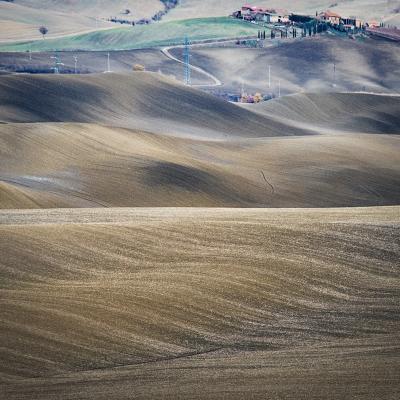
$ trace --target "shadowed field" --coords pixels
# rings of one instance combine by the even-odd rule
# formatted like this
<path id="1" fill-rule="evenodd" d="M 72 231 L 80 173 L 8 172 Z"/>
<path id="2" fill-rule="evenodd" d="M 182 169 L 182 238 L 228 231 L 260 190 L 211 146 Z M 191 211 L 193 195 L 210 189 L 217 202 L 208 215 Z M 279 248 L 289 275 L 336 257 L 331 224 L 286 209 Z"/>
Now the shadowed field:
<path id="1" fill-rule="evenodd" d="M 300 127 L 304 125 L 328 129 L 332 132 L 354 132 L 400 134 L 400 96 L 383 96 L 360 93 L 350 95 L 346 93 L 311 93 L 284 97 L 278 101 L 257 104 L 252 110 L 267 116 L 272 119 L 284 120 L 289 123 Z"/>
<path id="2" fill-rule="evenodd" d="M 0 369 L 3 391 L 8 399 L 34 399 L 223 398 L 353 398 L 397 398 L 399 394 L 399 274 L 398 270 L 400 213 L 397 206 L 365 209 L 293 210 L 141 209 L 0 211 L 1 321 L 2 365 Z"/>
<path id="3" fill-rule="evenodd" d="M 153 74 L 137 73 L 82 76 L 5 76 L 0 79 L 0 119 L 7 123 L 0 124 L 0 208 L 17 208 L 170 206 L 265 207 L 315 207 L 397 205 L 400 197 L 399 119 L 400 97 L 359 94 L 305 94 L 287 97 L 250 108 L 242 108 Z"/>
<path id="4" fill-rule="evenodd" d="M 240 107 L 150 73 L 115 74 L 83 76 L 0 76 L 0 209 L 0 396 L 10 400 L 135 399 L 398 399 L 400 392 L 399 306 L 400 210 L 399 96 L 352 93 L 306 94 L 285 97 L 254 107 Z"/>
<path id="5" fill-rule="evenodd" d="M 9 122 L 87 122 L 119 127 L 139 128 L 152 132 L 159 132 L 165 134 L 183 134 L 188 137 L 191 133 L 200 138 L 220 138 L 228 136 L 253 137 L 286 135 L 303 133 L 300 129 L 286 126 L 283 122 L 274 123 L 268 119 L 196 90 L 186 87 L 171 79 L 164 78 L 155 73 L 140 73 L 79 75 L 25 75 L 3 76 L 0 81 L 0 121 Z"/>
<path id="6" fill-rule="evenodd" d="M 399 93 L 400 89 L 398 77 L 400 72 L 400 54 L 398 50 L 398 44 L 389 41 L 366 38 L 354 40 L 333 35 L 323 35 L 314 38 L 310 38 L 277 42 L 266 41 L 266 47 L 262 49 L 245 48 L 234 45 L 222 47 L 204 48 L 192 48 L 192 63 L 212 72 L 224 83 L 224 90 L 239 93 L 243 84 L 244 90 L 254 94 L 258 91 L 262 93 L 274 93 L 278 97 L 278 81 L 279 79 L 282 94 L 305 92 L 353 91 L 394 92 Z M 268 86 L 268 65 L 271 65 L 271 87 Z M 182 58 L 182 50 L 176 48 L 173 53 Z M 336 71 L 334 75 L 333 67 L 334 63 Z"/>
<path id="7" fill-rule="evenodd" d="M 171 137 L 124 129 L 111 128 L 90 124 L 6 124 L 0 127 L 0 168 L 0 208 L 30 208 L 124 206 L 192 206 L 243 207 L 319 207 L 398 204 L 400 197 L 400 137 L 396 135 L 338 134 L 272 138 L 223 140 L 215 141 Z"/>

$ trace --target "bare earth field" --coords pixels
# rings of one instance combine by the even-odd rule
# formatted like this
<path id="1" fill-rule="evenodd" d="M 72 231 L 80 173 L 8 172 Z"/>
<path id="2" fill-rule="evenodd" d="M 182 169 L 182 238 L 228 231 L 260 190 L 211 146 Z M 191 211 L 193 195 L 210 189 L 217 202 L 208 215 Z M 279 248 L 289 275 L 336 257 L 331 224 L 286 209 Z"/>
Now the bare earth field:
<path id="1" fill-rule="evenodd" d="M 0 167 L 1 208 L 107 207 L 158 206 L 284 207 L 315 207 L 397 205 L 400 195 L 399 117 L 400 96 L 348 93 L 295 95 L 268 102 L 252 108 L 243 108 L 150 73 L 132 73 L 77 76 L 38 75 L 8 76 L 0 77 L 0 122 Z"/>
<path id="2" fill-rule="evenodd" d="M 0 75 L 0 398 L 9 400 L 248 399 L 398 399 L 400 395 L 400 96 L 389 93 L 300 93 L 249 107 L 235 105 L 157 74 L 145 72 L 82 75 Z"/>
<path id="3" fill-rule="evenodd" d="M 214 73 L 224 84 L 224 90 L 240 93 L 242 87 L 249 92 L 273 93 L 278 97 L 278 85 L 280 80 L 281 95 L 301 92 L 352 91 L 395 92 L 400 93 L 399 77 L 400 71 L 400 57 L 399 44 L 394 42 L 366 38 L 354 40 L 330 35 L 323 35 L 318 37 L 270 44 L 270 40 L 266 42 L 268 47 L 261 49 L 230 47 L 196 48 L 192 49 L 192 63 Z M 271 65 L 271 89 L 268 85 L 268 65 Z M 181 58 L 183 50 L 177 49 L 172 53 Z"/>
<path id="4" fill-rule="evenodd" d="M 121 209 L 0 211 L 1 284 L 0 333 L 3 361 L 0 368 L 3 395 L 8 399 L 186 399 L 256 398 L 315 399 L 396 399 L 400 396 L 399 301 L 399 237 L 400 211 L 398 207 L 315 210 L 149 209 Z"/>
<path id="5" fill-rule="evenodd" d="M 398 77 L 400 73 L 400 55 L 398 43 L 379 39 L 367 38 L 353 40 L 332 35 L 326 35 L 314 38 L 300 39 L 295 41 L 267 42 L 267 47 L 262 49 L 237 47 L 234 42 L 209 46 L 194 46 L 191 51 L 191 60 L 192 64 L 212 73 L 224 84 L 220 87 L 206 89 L 213 92 L 223 91 L 240 94 L 242 88 L 249 93 L 260 92 L 264 94 L 271 93 L 278 95 L 278 80 L 282 95 L 301 92 L 354 91 L 368 91 L 384 93 L 400 93 L 400 85 Z M 165 57 L 158 48 L 153 49 L 111 52 L 111 70 L 118 73 L 131 71 L 134 64 L 138 63 L 144 65 L 147 70 L 176 78 L 179 82 L 184 80 L 184 70 L 182 65 Z M 1 52 L 0 57 L 0 69 L 10 72 L 52 72 L 54 52 L 34 53 L 23 53 Z M 93 52 L 82 51 L 78 52 L 59 52 L 60 58 L 64 65 L 61 71 L 74 73 L 74 56 L 78 55 L 78 72 L 84 73 L 103 72 L 107 67 L 107 52 L 99 51 Z M 209 85 L 213 83 L 210 79 L 192 70 L 192 84 Z M 183 60 L 183 48 L 171 49 L 171 54 Z M 268 65 L 271 65 L 271 87 L 268 86 Z"/>
<path id="6" fill-rule="evenodd" d="M 150 17 L 163 8 L 162 2 L 155 0 L 129 0 L 125 1 L 89 0 L 70 1 L 58 0 L 16 0 L 12 2 L 0 1 L 0 42 L 5 42 L 17 40 L 36 40 L 41 38 L 38 28 L 43 25 L 49 28 L 48 37 L 55 37 L 107 28 L 118 26 L 104 20 L 111 17 L 128 18 L 121 13 L 128 8 L 132 13 L 130 17 L 136 20 L 146 17 Z"/>

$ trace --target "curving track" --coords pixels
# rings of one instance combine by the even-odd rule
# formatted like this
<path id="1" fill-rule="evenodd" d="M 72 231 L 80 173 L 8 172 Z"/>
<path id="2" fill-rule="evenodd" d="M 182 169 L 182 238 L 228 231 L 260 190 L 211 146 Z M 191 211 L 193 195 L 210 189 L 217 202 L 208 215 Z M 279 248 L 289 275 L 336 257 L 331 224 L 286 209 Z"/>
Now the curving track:
<path id="1" fill-rule="evenodd" d="M 190 65 L 191 70 L 198 72 L 203 75 L 212 80 L 214 82 L 211 84 L 199 84 L 193 85 L 191 86 L 198 87 L 215 87 L 222 86 L 222 82 L 215 76 L 209 72 L 199 67 L 198 67 L 191 64 Z M 181 64 L 184 64 L 184 62 L 171 54 L 169 50 L 177 48 L 182 48 L 185 46 L 183 45 L 174 45 L 176 46 L 171 46 L 163 48 L 161 51 L 168 58 Z"/>

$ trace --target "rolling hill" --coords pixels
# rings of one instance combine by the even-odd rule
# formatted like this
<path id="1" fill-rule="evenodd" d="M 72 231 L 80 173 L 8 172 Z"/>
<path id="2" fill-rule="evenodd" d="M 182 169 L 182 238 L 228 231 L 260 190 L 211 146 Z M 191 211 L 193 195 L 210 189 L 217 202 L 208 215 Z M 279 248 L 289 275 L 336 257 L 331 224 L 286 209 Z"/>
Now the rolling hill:
<path id="1" fill-rule="evenodd" d="M 397 43 L 371 38 L 353 40 L 335 35 L 327 35 L 304 40 L 288 41 L 278 45 L 267 41 L 265 48 L 246 48 L 238 46 L 234 42 L 208 46 L 193 46 L 191 50 L 191 60 L 192 64 L 212 73 L 222 82 L 222 86 L 215 88 L 210 87 L 204 90 L 218 94 L 220 92 L 238 94 L 243 90 L 250 93 L 274 94 L 278 97 L 278 81 L 283 95 L 301 92 L 361 91 L 387 93 L 400 93 L 400 56 Z M 171 60 L 161 53 L 158 48 L 130 51 L 116 51 L 111 53 L 111 69 L 115 72 L 130 72 L 135 62 L 144 65 L 147 70 L 173 76 L 182 81 L 184 77 L 183 65 Z M 54 52 L 22 53 L 9 52 L 0 54 L 0 65 L 5 71 L 16 72 L 52 72 Z M 73 52 L 60 52 L 59 56 L 64 66 L 60 69 L 64 73 L 72 73 L 74 69 L 74 55 L 78 55 L 78 69 L 80 73 L 95 72 L 103 72 L 107 67 L 107 51 L 81 51 L 77 54 Z M 192 84 L 212 84 L 210 79 L 192 69 Z M 183 48 L 170 49 L 171 54 L 181 60 L 183 59 Z M 271 88 L 268 84 L 268 65 L 271 65 Z M 148 43 L 154 40 L 147 38 Z M 129 45 L 135 42 L 128 40 Z"/>
<path id="2" fill-rule="evenodd" d="M 0 34 L 0 41 L 27 40 L 41 39 L 38 29 L 42 24 L 50 29 L 47 37 L 68 35 L 76 33 L 116 27 L 117 26 L 104 20 L 114 15 L 126 18 L 122 13 L 125 9 L 129 9 L 135 19 L 150 17 L 163 8 L 162 3 L 158 0 L 129 0 L 125 1 L 91 0 L 76 1 L 46 0 L 35 1 L 31 0 L 16 0 L 12 2 L 0 1 L 0 19 L 1 23 Z"/>
<path id="3" fill-rule="evenodd" d="M 25 75 L 3 76 L 0 82 L 0 121 L 7 122 L 77 122 L 103 124 L 112 126 L 144 129 L 153 132 L 190 135 L 191 133 L 200 138 L 245 137 L 257 137 L 268 136 L 300 134 L 305 133 L 294 127 L 287 126 L 282 122 L 274 123 L 264 117 L 240 108 L 202 92 L 185 86 L 175 81 L 153 73 L 137 72 L 121 74 L 116 73 L 85 75 Z"/>
<path id="4" fill-rule="evenodd" d="M 314 16 L 316 11 L 321 11 L 329 9 L 345 16 L 349 16 L 354 15 L 367 20 L 377 19 L 379 20 L 384 19 L 393 23 L 399 23 L 398 4 L 397 0 L 379 0 L 375 1 L 369 0 L 340 0 L 333 2 L 329 0 L 262 0 L 255 2 L 250 2 L 250 4 L 258 6 L 284 8 L 292 12 L 304 13 Z M 181 0 L 180 5 L 169 13 L 166 17 L 167 20 L 210 16 L 211 14 L 216 15 L 228 15 L 242 6 L 245 2 L 238 0 L 233 0 L 218 2 L 207 0 Z"/>
<path id="5" fill-rule="evenodd" d="M 353 94 L 298 95 L 272 101 L 251 109 L 245 109 L 151 73 L 131 73 L 82 76 L 41 75 L 3 76 L 0 80 L 0 123 L 1 208 L 18 208 L 158 206 L 279 207 L 322 207 L 368 205 L 396 205 L 400 198 L 399 118 L 400 96 Z"/>
<path id="6" fill-rule="evenodd" d="M 260 399 L 398 399 L 400 395 L 400 271 L 400 95 L 353 92 L 305 93 L 279 98 L 251 107 L 234 105 L 155 73 L 127 72 L 80 75 L 0 75 L 0 397 L 9 400 Z M 119 63 L 131 66 L 129 55 L 121 53 Z"/>
<path id="7" fill-rule="evenodd" d="M 84 51 L 143 49 L 171 45 L 180 44 L 184 41 L 185 36 L 189 36 L 191 41 L 216 40 L 251 36 L 256 37 L 259 30 L 259 26 L 227 17 L 217 18 L 197 18 L 178 21 L 160 22 L 156 24 L 119 27 L 112 29 L 97 31 L 54 39 L 40 40 L 6 44 L 0 45 L 0 51 L 24 52 L 30 50 L 34 52 L 42 51 Z"/>
<path id="8" fill-rule="evenodd" d="M 224 83 L 224 90 L 239 93 L 243 84 L 244 91 L 267 93 L 273 93 L 278 97 L 278 81 L 280 81 L 281 93 L 349 91 L 363 91 L 395 93 L 400 93 L 400 85 L 398 77 L 400 73 L 400 54 L 397 43 L 388 41 L 365 38 L 357 40 L 331 35 L 315 37 L 276 44 L 267 41 L 267 47 L 260 49 L 238 47 L 237 45 L 210 48 L 202 47 L 192 48 L 192 63 L 212 72 Z M 268 86 L 268 65 L 271 65 L 271 87 Z M 182 49 L 175 49 L 172 53 L 182 59 Z"/>
<path id="9" fill-rule="evenodd" d="M 12 2 L 0 1 L 0 19 L 1 23 L 0 36 L 0 41 L 31 40 L 40 39 L 38 27 L 45 24 L 49 29 L 48 37 L 55 37 L 97 30 L 103 28 L 113 28 L 117 27 L 102 20 L 114 16 L 131 19 L 138 19 L 151 16 L 164 7 L 160 0 L 129 0 L 125 1 L 93 0 L 76 1 L 44 0 L 16 0 Z M 321 11 L 329 8 L 346 16 L 354 15 L 367 20 L 383 20 L 391 24 L 399 24 L 398 2 L 394 0 L 340 0 L 336 2 L 316 0 L 298 1 L 294 2 L 288 0 L 276 1 L 262 0 L 256 5 L 285 8 L 291 11 L 314 15 L 316 11 Z M 198 18 L 217 17 L 224 17 L 229 15 L 244 3 L 239 0 L 230 0 L 222 2 L 193 0 L 181 0 L 176 8 L 166 15 L 165 20 L 170 21 Z M 132 12 L 129 16 L 122 14 L 127 8 Z M 157 27 L 153 24 L 154 28 L 157 32 Z M 96 17 L 100 19 L 96 23 Z"/>
<path id="10" fill-rule="evenodd" d="M 257 104 L 252 110 L 272 118 L 289 121 L 298 126 L 309 123 L 315 127 L 324 126 L 332 131 L 341 132 L 352 132 L 389 133 L 398 134 L 400 125 L 400 95 L 385 95 L 362 93 L 355 93 L 351 95 L 344 93 L 309 93 L 283 97 L 278 101 Z"/>
<path id="11" fill-rule="evenodd" d="M 127 209 L 0 211 L 0 314 L 2 353 L 0 376 L 2 394 L 8 399 L 188 399 L 254 398 L 317 399 L 328 396 L 332 399 L 393 399 L 399 396 L 399 270 L 395 267 L 399 258 L 398 234 L 400 223 L 398 207 L 310 210 Z"/>

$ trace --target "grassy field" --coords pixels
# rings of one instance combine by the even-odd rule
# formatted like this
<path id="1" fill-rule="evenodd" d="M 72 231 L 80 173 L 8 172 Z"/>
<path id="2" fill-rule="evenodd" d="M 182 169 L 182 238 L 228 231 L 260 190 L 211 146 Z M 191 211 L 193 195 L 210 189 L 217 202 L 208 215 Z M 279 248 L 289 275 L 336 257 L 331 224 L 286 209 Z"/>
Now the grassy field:
<path id="1" fill-rule="evenodd" d="M 178 21 L 164 22 L 145 26 L 123 27 L 116 29 L 104 31 L 100 31 L 57 39 L 49 39 L 11 44 L 7 44 L 0 46 L 0 51 L 13 51 L 18 52 L 31 50 L 35 52 L 40 51 L 67 50 L 122 50 L 148 48 L 182 43 L 186 34 L 192 41 L 212 39 L 231 38 L 254 35 L 256 35 L 260 27 L 245 22 L 226 17 L 218 18 L 202 18 Z"/>
<path id="2" fill-rule="evenodd" d="M 81 34 L 107 27 L 116 28 L 115 24 L 105 21 L 111 16 L 137 19 L 150 17 L 163 8 L 162 3 L 158 0 L 117 0 L 113 1 L 95 0 L 72 1 L 56 0 L 20 0 L 12 2 L 0 1 L 0 41 L 11 42 L 15 40 L 21 41 L 26 40 L 41 40 L 41 35 L 37 29 L 42 25 L 46 26 L 49 30 L 47 37 L 57 37 L 69 34 Z M 127 8 L 131 11 L 130 18 L 121 13 Z"/>

